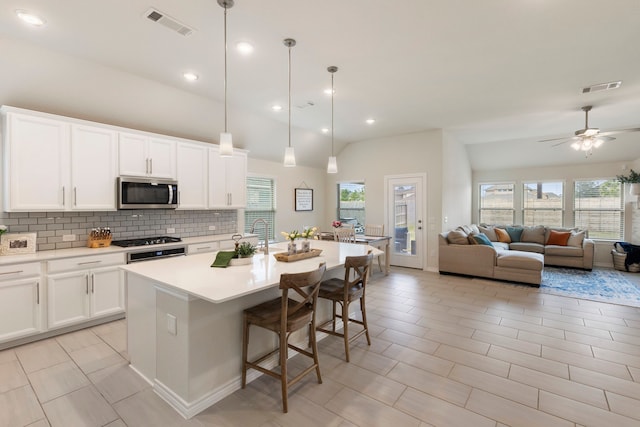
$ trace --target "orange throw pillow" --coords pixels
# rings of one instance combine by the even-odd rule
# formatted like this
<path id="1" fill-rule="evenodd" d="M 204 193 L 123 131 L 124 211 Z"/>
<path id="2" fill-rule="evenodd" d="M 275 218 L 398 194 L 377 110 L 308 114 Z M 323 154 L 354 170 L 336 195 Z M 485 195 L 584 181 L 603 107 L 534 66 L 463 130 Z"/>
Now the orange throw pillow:
<path id="1" fill-rule="evenodd" d="M 511 239 L 510 236 L 506 230 L 499 228 L 494 228 L 498 241 L 498 242 L 507 243 L 511 243 Z"/>
<path id="2" fill-rule="evenodd" d="M 547 245 L 567 246 L 568 241 L 571 236 L 571 232 L 561 232 L 550 230 L 549 240 L 548 238 Z"/>

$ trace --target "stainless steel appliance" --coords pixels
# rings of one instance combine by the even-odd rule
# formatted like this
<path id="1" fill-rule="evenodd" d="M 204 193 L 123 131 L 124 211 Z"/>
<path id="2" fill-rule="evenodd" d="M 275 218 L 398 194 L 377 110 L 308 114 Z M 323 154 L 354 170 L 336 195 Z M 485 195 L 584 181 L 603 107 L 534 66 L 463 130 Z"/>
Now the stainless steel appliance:
<path id="1" fill-rule="evenodd" d="M 127 254 L 127 264 L 131 263 L 169 257 L 186 255 L 186 250 L 185 246 L 179 246 L 167 248 L 158 248 L 154 250 L 151 246 L 156 245 L 181 242 L 180 238 L 164 236 L 145 238 L 112 241 L 112 245 L 123 247 L 145 247 L 147 250 L 137 251 L 132 251 Z"/>
<path id="2" fill-rule="evenodd" d="M 117 181 L 118 193 L 118 209 L 147 209 L 156 208 L 173 209 L 177 207 L 179 202 L 178 197 L 178 182 L 173 180 L 148 178 L 128 177 L 118 177 Z"/>

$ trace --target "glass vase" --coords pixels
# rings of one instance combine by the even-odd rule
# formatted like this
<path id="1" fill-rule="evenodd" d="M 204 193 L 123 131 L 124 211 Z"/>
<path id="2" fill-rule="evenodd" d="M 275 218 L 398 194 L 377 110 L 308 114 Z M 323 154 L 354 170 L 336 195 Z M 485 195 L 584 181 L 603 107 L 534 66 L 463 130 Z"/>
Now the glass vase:
<path id="1" fill-rule="evenodd" d="M 301 246 L 301 252 L 305 253 L 310 252 L 310 241 L 307 239 L 306 239 L 302 241 Z"/>
<path id="2" fill-rule="evenodd" d="M 295 255 L 297 252 L 297 246 L 295 242 L 296 241 L 290 241 L 288 244 L 287 249 L 288 251 L 288 255 Z"/>

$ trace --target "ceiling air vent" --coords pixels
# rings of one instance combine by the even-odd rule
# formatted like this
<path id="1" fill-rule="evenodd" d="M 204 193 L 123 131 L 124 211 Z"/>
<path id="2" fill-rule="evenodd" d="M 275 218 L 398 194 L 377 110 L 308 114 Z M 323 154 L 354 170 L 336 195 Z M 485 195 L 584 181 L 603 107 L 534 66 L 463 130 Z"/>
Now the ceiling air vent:
<path id="1" fill-rule="evenodd" d="M 166 27 L 184 36 L 188 36 L 192 34 L 194 30 L 186 25 L 167 15 L 162 12 L 155 9 L 149 9 L 144 15 L 145 17 Z"/>
<path id="2" fill-rule="evenodd" d="M 607 90 L 616 89 L 620 87 L 622 82 L 623 81 L 617 81 L 613 82 L 605 83 L 595 85 L 588 87 L 582 88 L 582 93 L 589 93 Z"/>

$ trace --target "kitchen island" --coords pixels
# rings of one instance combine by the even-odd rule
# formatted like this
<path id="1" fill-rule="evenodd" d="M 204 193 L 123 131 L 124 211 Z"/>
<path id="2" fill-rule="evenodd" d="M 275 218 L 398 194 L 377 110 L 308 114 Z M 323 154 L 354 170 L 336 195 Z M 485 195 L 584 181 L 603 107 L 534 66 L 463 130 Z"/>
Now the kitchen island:
<path id="1" fill-rule="evenodd" d="M 323 261 L 327 266 L 325 277 L 343 277 L 345 257 L 364 255 L 371 249 L 375 256 L 383 252 L 370 246 L 313 240 L 310 247 L 323 250 L 320 256 L 289 263 L 276 261 L 273 255 L 257 254 L 249 265 L 220 268 L 211 268 L 216 253 L 201 254 L 121 266 L 125 273 L 127 293 L 127 305 L 128 351 L 131 367 L 147 380 L 158 394 L 186 418 L 190 418 L 241 387 L 242 310 L 280 295 L 278 286 L 281 273 L 295 273 L 313 270 Z M 252 328 L 250 357 L 277 348 L 277 338 L 272 332 Z M 271 246 L 272 251 L 286 251 L 286 242 Z M 329 305 L 325 305 L 318 318 L 328 317 Z M 260 374 L 252 370 L 248 376 L 249 382 Z M 290 341 L 306 342 L 305 336 L 294 337 Z"/>

